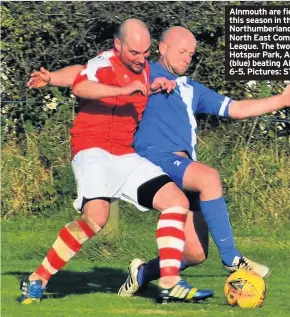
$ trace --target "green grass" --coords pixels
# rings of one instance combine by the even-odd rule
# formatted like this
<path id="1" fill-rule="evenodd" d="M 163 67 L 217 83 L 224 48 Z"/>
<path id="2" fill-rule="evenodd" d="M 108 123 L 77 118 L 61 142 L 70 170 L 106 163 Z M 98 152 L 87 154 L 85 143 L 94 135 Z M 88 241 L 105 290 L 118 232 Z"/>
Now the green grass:
<path id="1" fill-rule="evenodd" d="M 151 215 L 138 213 L 135 218 L 126 213 L 122 216 L 121 228 L 123 232 L 118 242 L 112 241 L 105 235 L 87 245 L 82 253 L 76 257 L 50 281 L 45 298 L 40 305 L 33 305 L 21 306 L 16 302 L 20 278 L 35 269 L 56 237 L 57 230 L 67 222 L 70 216 L 61 214 L 55 216 L 49 220 L 42 218 L 15 219 L 2 222 L 2 317 L 51 317 L 142 316 L 200 316 L 217 317 L 239 316 L 284 317 L 289 316 L 290 272 L 290 235 L 289 230 L 285 229 L 274 231 L 269 228 L 244 228 L 235 229 L 237 243 L 244 254 L 251 258 L 268 264 L 272 269 L 272 273 L 267 280 L 267 290 L 266 299 L 262 308 L 256 309 L 248 309 L 232 308 L 226 304 L 223 294 L 223 286 L 227 275 L 223 269 L 215 247 L 211 244 L 209 259 L 202 265 L 188 269 L 184 273 L 185 278 L 194 285 L 201 288 L 212 288 L 215 292 L 215 297 L 203 304 L 178 304 L 158 305 L 153 301 L 157 290 L 156 284 L 152 284 L 143 295 L 132 298 L 121 298 L 116 295 L 118 289 L 127 276 L 126 268 L 129 260 L 134 257 L 144 255 L 147 260 L 155 254 L 156 250 L 154 242 L 154 219 Z M 105 250 L 106 252 L 97 252 L 96 248 Z M 101 247 L 103 241 L 106 247 Z M 140 242 L 137 237 L 142 237 Z"/>

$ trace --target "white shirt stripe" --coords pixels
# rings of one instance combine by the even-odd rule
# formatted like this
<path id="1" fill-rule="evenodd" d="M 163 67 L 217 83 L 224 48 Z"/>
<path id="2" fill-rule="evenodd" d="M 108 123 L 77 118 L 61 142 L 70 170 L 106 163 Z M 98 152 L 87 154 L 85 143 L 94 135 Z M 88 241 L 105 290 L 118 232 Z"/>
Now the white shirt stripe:
<path id="1" fill-rule="evenodd" d="M 226 97 L 225 98 L 220 108 L 219 113 L 220 116 L 224 116 L 225 111 L 226 107 L 227 106 L 230 99 L 231 98 Z"/>
<path id="2" fill-rule="evenodd" d="M 195 144 L 196 146 L 197 140 L 196 134 L 195 130 L 197 126 L 197 125 L 193 112 L 192 107 L 193 93 L 193 86 L 187 84 L 186 82 L 187 78 L 186 76 L 181 76 L 183 77 L 179 77 L 176 81 L 180 91 L 180 95 L 182 99 L 186 106 L 186 109 L 191 127 L 191 143 L 192 151 L 191 155 L 193 160 L 196 161 Z"/>
<path id="3" fill-rule="evenodd" d="M 89 60 L 86 68 L 82 70 L 80 74 L 83 75 L 87 75 L 88 80 L 90 80 L 98 82 L 98 79 L 96 75 L 98 69 L 101 68 L 111 66 L 110 60 L 108 59 L 114 55 L 113 51 L 106 51 L 92 59 Z"/>
<path id="4" fill-rule="evenodd" d="M 146 73 L 145 69 L 143 69 L 143 73 L 144 79 L 146 84 L 148 84 L 148 77 Z"/>

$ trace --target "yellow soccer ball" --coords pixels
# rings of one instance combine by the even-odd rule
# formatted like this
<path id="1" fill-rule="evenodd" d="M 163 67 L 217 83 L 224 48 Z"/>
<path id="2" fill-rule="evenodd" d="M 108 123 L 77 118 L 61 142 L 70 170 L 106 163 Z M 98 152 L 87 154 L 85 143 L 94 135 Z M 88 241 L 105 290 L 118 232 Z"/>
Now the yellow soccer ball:
<path id="1" fill-rule="evenodd" d="M 242 269 L 235 272 L 228 277 L 225 284 L 224 289 L 224 293 L 228 304 L 232 306 L 236 305 L 242 308 L 252 308 L 259 307 L 262 305 L 265 298 L 266 288 L 265 281 L 258 275 L 249 271 Z"/>

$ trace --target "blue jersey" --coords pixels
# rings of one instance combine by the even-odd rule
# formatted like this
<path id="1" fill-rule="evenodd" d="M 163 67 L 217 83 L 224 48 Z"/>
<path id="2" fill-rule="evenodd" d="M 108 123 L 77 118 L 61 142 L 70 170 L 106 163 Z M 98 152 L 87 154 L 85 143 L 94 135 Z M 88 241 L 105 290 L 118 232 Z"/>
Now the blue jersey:
<path id="1" fill-rule="evenodd" d="M 179 77 L 172 74 L 165 69 L 158 61 L 150 64 L 151 70 L 151 82 L 158 77 L 165 77 L 171 80 L 175 80 L 177 85 L 174 91 L 170 94 L 162 93 L 151 95 L 135 136 L 134 145 L 136 152 L 143 156 L 149 156 L 153 154 L 166 153 L 170 153 L 180 151 L 186 151 L 194 161 L 196 160 L 197 126 L 195 115 L 197 113 L 203 113 L 228 117 L 228 109 L 231 99 L 220 94 L 185 76 Z"/>

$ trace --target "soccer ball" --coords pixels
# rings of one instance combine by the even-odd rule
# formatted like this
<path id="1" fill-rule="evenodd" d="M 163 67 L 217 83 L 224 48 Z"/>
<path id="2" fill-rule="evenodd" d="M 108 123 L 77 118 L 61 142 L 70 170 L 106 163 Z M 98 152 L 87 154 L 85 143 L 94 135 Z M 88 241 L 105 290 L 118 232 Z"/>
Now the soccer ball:
<path id="1" fill-rule="evenodd" d="M 242 269 L 235 272 L 228 277 L 225 284 L 224 289 L 224 293 L 228 304 L 232 306 L 236 305 L 242 308 L 252 308 L 259 307 L 262 305 L 265 298 L 266 288 L 265 281 L 258 275 L 244 269 Z"/>

